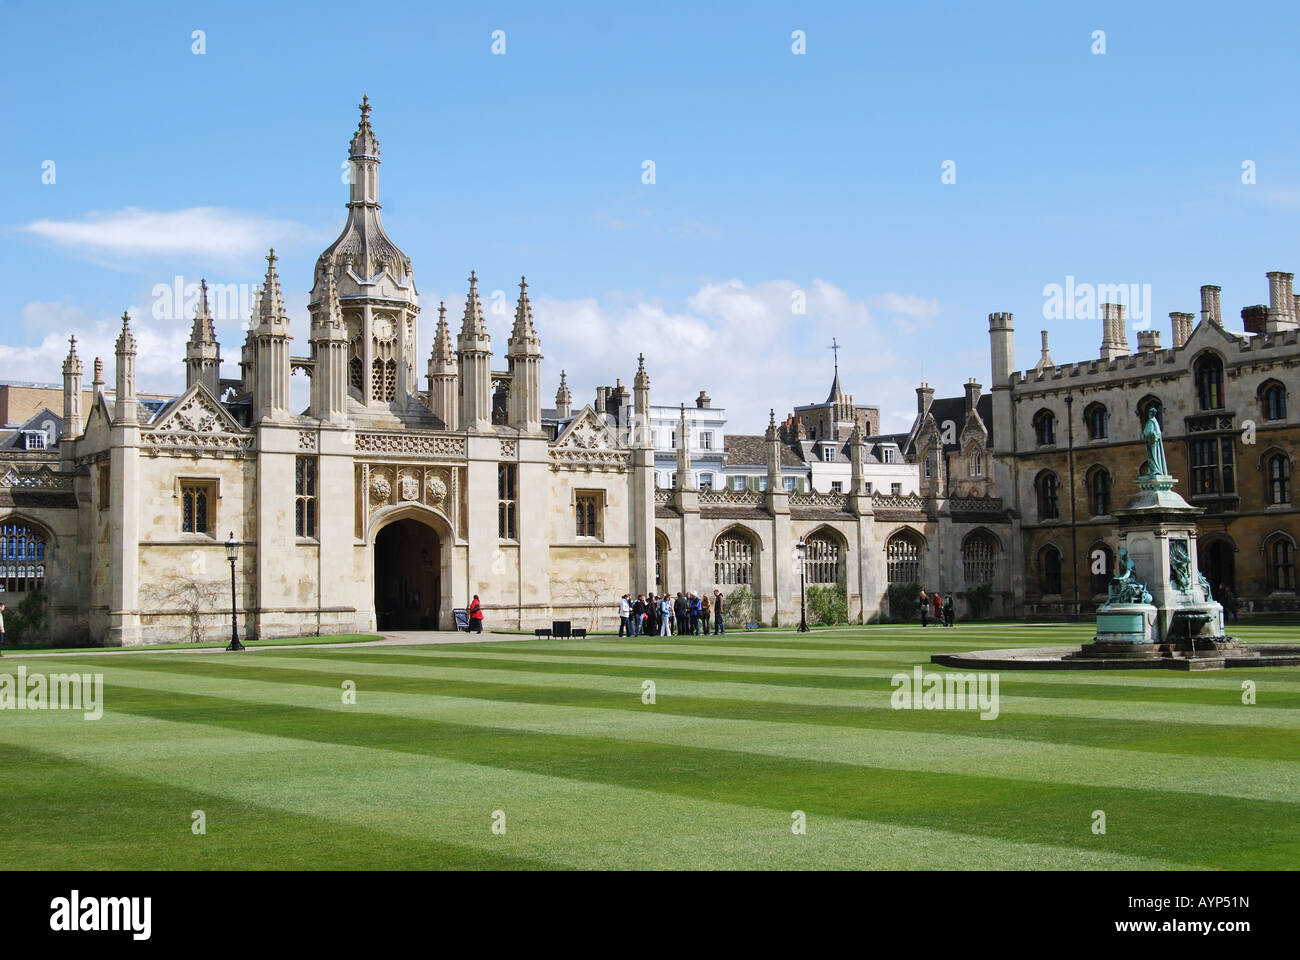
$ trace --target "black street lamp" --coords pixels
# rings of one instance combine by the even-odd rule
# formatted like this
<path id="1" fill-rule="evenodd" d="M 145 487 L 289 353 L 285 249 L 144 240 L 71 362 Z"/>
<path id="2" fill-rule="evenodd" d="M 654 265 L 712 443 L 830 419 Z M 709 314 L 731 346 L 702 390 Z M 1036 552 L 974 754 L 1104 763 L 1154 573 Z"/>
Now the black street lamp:
<path id="1" fill-rule="evenodd" d="M 226 543 L 226 554 L 230 565 L 231 577 L 232 615 L 231 628 L 232 632 L 230 645 L 225 649 L 229 651 L 243 651 L 245 647 L 238 638 L 236 613 L 236 598 L 235 565 L 238 558 L 239 546 L 232 531 Z"/>
<path id="2" fill-rule="evenodd" d="M 805 558 L 807 546 L 806 542 L 801 537 L 796 546 L 800 565 L 801 587 L 801 621 L 797 631 L 803 633 L 810 632 L 806 619 L 806 607 L 805 592 L 806 570 Z"/>

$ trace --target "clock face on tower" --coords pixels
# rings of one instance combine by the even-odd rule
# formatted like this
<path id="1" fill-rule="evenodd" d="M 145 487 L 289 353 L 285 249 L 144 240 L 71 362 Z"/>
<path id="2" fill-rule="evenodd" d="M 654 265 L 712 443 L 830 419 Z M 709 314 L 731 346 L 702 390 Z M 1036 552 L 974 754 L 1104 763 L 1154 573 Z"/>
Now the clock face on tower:
<path id="1" fill-rule="evenodd" d="M 373 334 L 376 339 L 380 341 L 387 341 L 393 339 L 395 335 L 395 329 L 394 324 L 391 318 L 382 316 L 375 319 L 373 326 Z"/>

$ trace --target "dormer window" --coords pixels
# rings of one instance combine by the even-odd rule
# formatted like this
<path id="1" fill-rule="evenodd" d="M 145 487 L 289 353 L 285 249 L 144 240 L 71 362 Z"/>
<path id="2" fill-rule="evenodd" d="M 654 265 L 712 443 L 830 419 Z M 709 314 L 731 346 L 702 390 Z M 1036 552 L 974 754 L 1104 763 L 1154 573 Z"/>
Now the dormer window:
<path id="1" fill-rule="evenodd" d="M 824 462 L 834 462 L 836 458 L 835 455 L 835 449 L 830 446 L 824 446 L 822 452 Z"/>
<path id="2" fill-rule="evenodd" d="M 46 449 L 46 435 L 44 431 L 36 430 L 38 431 L 29 431 L 24 434 L 24 449 L 29 450 L 41 450 Z"/>
<path id="3" fill-rule="evenodd" d="M 882 463 L 891 464 L 895 462 L 895 450 L 892 446 L 882 447 Z"/>

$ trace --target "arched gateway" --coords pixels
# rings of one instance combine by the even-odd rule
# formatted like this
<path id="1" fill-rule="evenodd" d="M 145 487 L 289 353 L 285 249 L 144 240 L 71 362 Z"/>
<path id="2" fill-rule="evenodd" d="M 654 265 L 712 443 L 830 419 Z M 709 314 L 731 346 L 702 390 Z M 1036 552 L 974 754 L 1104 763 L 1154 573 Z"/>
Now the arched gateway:
<path id="1" fill-rule="evenodd" d="M 450 629 L 452 625 L 451 577 L 448 568 L 448 531 L 440 530 L 438 517 L 407 513 L 385 521 L 375 531 L 372 548 L 372 576 L 373 622 L 376 630 L 421 630 Z"/>

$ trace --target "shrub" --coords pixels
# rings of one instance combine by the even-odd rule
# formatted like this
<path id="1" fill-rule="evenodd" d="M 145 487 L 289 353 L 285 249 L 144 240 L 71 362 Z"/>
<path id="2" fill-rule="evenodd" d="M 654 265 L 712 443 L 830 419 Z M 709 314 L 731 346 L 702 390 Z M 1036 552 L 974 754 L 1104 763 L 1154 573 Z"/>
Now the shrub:
<path id="1" fill-rule="evenodd" d="M 24 593 L 21 600 L 15 605 L 6 610 L 6 640 L 20 646 L 38 646 L 41 642 L 47 619 L 47 607 L 44 591 L 38 588 Z"/>
<path id="2" fill-rule="evenodd" d="M 889 619 L 893 622 L 909 622 L 918 618 L 918 599 L 921 589 L 919 584 L 915 583 L 900 584 L 896 583 L 889 585 L 887 593 Z"/>
<path id="3" fill-rule="evenodd" d="M 730 629 L 742 629 L 749 623 L 757 620 L 754 609 L 754 597 L 749 587 L 741 585 L 726 596 L 723 615 L 725 625 Z"/>
<path id="4" fill-rule="evenodd" d="M 992 585 L 984 583 L 968 591 L 966 597 L 970 618 L 974 620 L 981 620 L 987 617 L 994 603 L 994 593 Z"/>
<path id="5" fill-rule="evenodd" d="M 842 585 L 837 584 L 832 586 L 813 585 L 807 589 L 807 603 L 812 620 L 827 625 L 834 625 L 848 622 L 848 606 L 846 593 Z"/>

